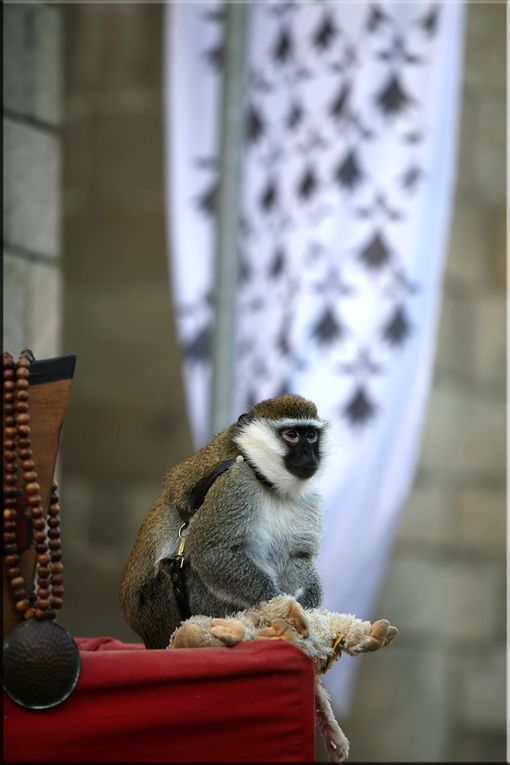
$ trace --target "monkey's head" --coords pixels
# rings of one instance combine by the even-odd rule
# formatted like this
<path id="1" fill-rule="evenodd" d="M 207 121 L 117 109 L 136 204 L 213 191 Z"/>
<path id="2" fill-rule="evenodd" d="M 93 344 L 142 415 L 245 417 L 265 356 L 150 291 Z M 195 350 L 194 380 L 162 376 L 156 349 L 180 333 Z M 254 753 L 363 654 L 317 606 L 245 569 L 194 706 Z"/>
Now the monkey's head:
<path id="1" fill-rule="evenodd" d="M 234 441 L 249 464 L 281 493 L 301 493 L 307 486 L 308 480 L 314 476 L 320 467 L 325 454 L 328 437 L 328 428 L 327 423 L 319 419 L 316 407 L 313 403 L 297 395 L 284 395 L 260 402 L 239 417 L 235 430 Z"/>

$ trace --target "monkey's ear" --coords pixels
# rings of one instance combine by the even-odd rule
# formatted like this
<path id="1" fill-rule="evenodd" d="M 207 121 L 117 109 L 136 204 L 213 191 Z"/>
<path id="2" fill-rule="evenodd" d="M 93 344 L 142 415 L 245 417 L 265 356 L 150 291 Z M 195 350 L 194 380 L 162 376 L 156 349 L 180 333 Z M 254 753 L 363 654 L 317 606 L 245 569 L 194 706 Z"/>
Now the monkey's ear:
<path id="1" fill-rule="evenodd" d="M 239 416 L 237 423 L 240 427 L 249 423 L 251 419 L 249 413 L 244 413 Z"/>

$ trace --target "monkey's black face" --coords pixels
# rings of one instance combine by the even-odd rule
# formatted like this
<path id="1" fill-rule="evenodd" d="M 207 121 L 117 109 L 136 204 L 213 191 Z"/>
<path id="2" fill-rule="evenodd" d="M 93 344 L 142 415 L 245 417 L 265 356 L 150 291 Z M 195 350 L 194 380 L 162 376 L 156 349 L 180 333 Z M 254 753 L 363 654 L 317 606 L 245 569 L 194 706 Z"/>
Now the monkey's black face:
<path id="1" fill-rule="evenodd" d="M 320 430 L 316 428 L 307 426 L 303 427 L 297 426 L 287 428 L 283 428 L 280 433 L 287 450 L 284 459 L 285 466 L 290 473 L 301 479 L 307 479 L 313 476 L 319 467 L 320 463 Z"/>

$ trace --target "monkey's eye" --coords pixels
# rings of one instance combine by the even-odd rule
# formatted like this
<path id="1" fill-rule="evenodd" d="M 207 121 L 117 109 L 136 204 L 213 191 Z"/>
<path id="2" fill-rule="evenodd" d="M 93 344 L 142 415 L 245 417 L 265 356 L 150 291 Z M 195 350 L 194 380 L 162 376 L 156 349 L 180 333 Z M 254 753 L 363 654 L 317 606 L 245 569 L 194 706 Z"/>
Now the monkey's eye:
<path id="1" fill-rule="evenodd" d="M 293 444 L 297 443 L 299 439 L 299 434 L 294 430 L 290 429 L 288 430 L 284 430 L 282 433 L 283 438 L 288 442 L 292 444 Z"/>
<path id="2" fill-rule="evenodd" d="M 314 443 L 317 441 L 318 435 L 317 431 L 315 430 L 308 430 L 306 434 L 307 441 L 310 443 Z"/>

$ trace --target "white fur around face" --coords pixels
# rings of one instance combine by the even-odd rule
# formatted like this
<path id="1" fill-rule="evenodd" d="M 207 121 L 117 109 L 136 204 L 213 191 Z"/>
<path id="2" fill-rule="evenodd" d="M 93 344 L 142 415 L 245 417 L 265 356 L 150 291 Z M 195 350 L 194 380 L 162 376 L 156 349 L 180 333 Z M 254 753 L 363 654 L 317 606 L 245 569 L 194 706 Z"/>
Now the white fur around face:
<path id="1" fill-rule="evenodd" d="M 327 448 L 327 434 L 328 429 L 322 421 L 307 419 L 258 420 L 248 423 L 234 439 L 243 453 L 262 475 L 268 479 L 280 494 L 296 498 L 305 494 L 310 491 L 317 474 L 308 479 L 301 479 L 291 474 L 286 468 L 284 462 L 286 451 L 285 445 L 278 433 L 280 428 L 307 427 L 320 428 L 321 432 L 320 452 L 322 456 Z M 323 440 L 326 442 L 323 447 Z"/>

